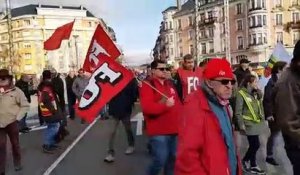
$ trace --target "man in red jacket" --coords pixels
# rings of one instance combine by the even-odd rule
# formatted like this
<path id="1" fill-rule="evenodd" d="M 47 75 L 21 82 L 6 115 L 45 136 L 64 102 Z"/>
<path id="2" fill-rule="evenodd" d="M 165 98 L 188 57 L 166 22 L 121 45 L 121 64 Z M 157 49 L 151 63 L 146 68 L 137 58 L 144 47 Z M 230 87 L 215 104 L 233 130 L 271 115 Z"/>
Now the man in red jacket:
<path id="1" fill-rule="evenodd" d="M 180 103 L 179 99 L 172 82 L 167 79 L 167 67 L 165 63 L 160 61 L 153 61 L 151 64 L 152 78 L 147 80 L 147 83 L 143 83 L 140 89 L 140 98 L 142 110 L 145 117 L 147 133 L 149 137 L 149 141 L 151 149 L 152 162 L 146 175 L 158 175 L 164 167 L 164 175 L 174 175 L 174 170 L 176 147 L 176 142 L 178 130 L 178 110 Z M 150 87 L 150 85 L 156 88 L 159 92 Z"/>
<path id="2" fill-rule="evenodd" d="M 175 175 L 241 175 L 237 153 L 231 122 L 232 112 L 228 99 L 232 96 L 232 89 L 236 81 L 235 82 L 234 76 L 229 63 L 224 59 L 211 59 L 208 63 L 203 73 L 204 82 L 199 90 L 186 99 L 180 120 L 177 156 L 175 171 Z"/>
<path id="3" fill-rule="evenodd" d="M 183 102 L 186 97 L 190 94 L 197 90 L 200 86 L 200 84 L 202 77 L 202 68 L 195 66 L 195 60 L 194 60 L 192 55 L 188 54 L 183 57 L 183 67 L 178 69 L 174 79 L 175 79 L 176 88 L 181 101 Z"/>

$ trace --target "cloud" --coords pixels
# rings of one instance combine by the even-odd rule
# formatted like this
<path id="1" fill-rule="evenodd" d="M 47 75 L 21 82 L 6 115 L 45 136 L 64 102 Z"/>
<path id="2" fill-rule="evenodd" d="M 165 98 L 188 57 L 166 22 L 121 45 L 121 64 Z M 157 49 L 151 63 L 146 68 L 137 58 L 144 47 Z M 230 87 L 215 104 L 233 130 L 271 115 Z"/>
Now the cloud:
<path id="1" fill-rule="evenodd" d="M 130 50 L 132 51 L 125 52 L 124 55 L 124 63 L 127 65 L 139 65 L 147 63 L 150 63 L 152 60 L 150 56 L 150 54 L 148 50 L 134 50 L 136 51 Z"/>

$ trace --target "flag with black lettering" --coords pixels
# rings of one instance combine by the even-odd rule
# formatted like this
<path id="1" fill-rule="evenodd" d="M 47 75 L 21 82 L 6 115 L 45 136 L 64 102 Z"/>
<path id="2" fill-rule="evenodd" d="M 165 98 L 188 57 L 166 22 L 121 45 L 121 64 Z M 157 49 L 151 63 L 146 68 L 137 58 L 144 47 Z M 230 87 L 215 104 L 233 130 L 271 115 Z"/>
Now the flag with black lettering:
<path id="1" fill-rule="evenodd" d="M 93 73 L 86 88 L 85 89 L 81 98 L 78 104 L 76 104 L 76 111 L 77 115 L 83 119 L 88 122 L 92 122 L 99 114 L 100 110 L 116 95 L 132 80 L 134 76 L 132 72 L 121 65 L 112 59 L 107 57 L 102 57 L 104 58 L 99 59 L 99 66 Z"/>
<path id="2" fill-rule="evenodd" d="M 93 36 L 91 43 L 89 47 L 83 67 L 84 70 L 91 73 L 99 66 L 99 59 L 104 57 L 114 59 L 118 58 L 121 54 L 121 53 L 109 36 L 105 31 L 101 25 L 99 24 L 96 29 Z"/>

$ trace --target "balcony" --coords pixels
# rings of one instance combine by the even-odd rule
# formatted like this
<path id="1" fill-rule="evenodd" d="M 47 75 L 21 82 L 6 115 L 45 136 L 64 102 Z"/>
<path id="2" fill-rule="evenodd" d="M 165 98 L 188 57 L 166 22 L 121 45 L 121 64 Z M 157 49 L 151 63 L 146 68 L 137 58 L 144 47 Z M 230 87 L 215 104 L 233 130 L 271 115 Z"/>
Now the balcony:
<path id="1" fill-rule="evenodd" d="M 258 24 L 258 25 L 248 27 L 250 28 L 248 29 L 252 29 L 264 27 L 263 26 L 262 24 Z"/>
<path id="2" fill-rule="evenodd" d="M 260 50 L 265 49 L 266 45 L 266 43 L 260 42 L 255 42 L 257 43 L 253 43 L 249 44 L 249 48 L 252 50 Z"/>
<path id="3" fill-rule="evenodd" d="M 273 7 L 271 12 L 274 12 L 285 11 L 284 7 L 280 4 L 276 4 L 275 7 Z"/>
<path id="4" fill-rule="evenodd" d="M 300 29 L 300 21 L 291 21 L 293 22 L 289 22 L 284 25 L 284 29 L 286 32 L 290 32 L 290 30 Z"/>
<path id="5" fill-rule="evenodd" d="M 215 17 L 210 17 L 212 18 L 207 18 L 204 20 L 198 22 L 198 26 L 201 27 L 205 26 L 212 25 L 217 21 L 217 18 Z"/>
<path id="6" fill-rule="evenodd" d="M 265 10 L 266 12 L 266 8 L 260 7 L 257 7 L 249 9 L 249 12 L 258 11 L 260 11 Z"/>
<path id="7" fill-rule="evenodd" d="M 243 50 L 244 49 L 243 45 L 239 45 L 238 48 L 238 50 Z"/>

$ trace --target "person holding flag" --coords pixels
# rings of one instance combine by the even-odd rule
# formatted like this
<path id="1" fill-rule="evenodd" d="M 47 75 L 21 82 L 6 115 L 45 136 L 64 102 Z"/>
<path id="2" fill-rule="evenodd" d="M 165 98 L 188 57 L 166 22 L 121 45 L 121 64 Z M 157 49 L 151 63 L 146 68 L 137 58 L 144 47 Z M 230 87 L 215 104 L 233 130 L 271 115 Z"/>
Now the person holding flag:
<path id="1" fill-rule="evenodd" d="M 180 101 L 172 81 L 167 79 L 167 67 L 165 62 L 156 60 L 151 63 L 152 78 L 147 80 L 146 82 L 142 82 L 140 89 L 140 99 L 141 103 L 142 111 L 144 115 L 146 123 L 146 130 L 149 137 L 149 141 L 151 148 L 151 163 L 147 172 L 147 175 L 158 175 L 164 167 L 164 175 L 174 175 L 174 169 L 178 128 L 178 124 Z"/>

